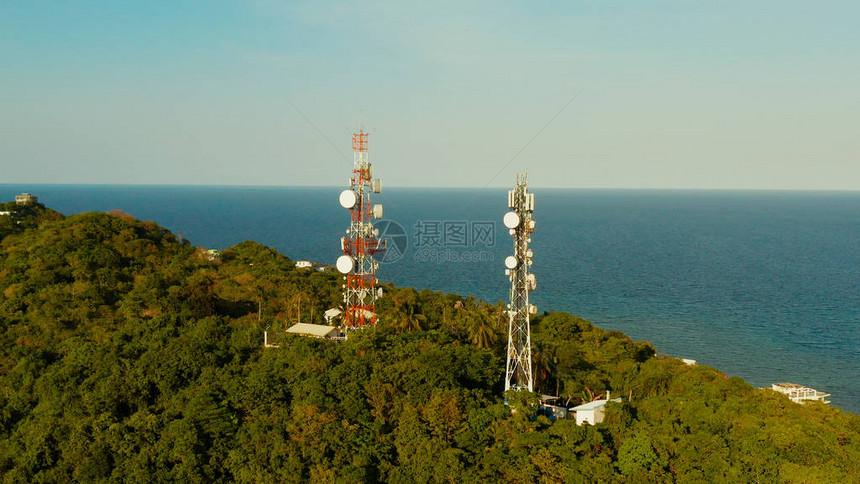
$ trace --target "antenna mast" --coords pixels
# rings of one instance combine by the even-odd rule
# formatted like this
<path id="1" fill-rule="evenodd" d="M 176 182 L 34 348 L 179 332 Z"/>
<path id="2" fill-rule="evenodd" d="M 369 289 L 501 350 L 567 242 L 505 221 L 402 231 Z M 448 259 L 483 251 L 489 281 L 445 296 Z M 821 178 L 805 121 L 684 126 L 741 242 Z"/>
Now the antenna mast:
<path id="1" fill-rule="evenodd" d="M 537 287 L 535 276 L 529 272 L 532 262 L 533 252 L 527 247 L 531 240 L 530 236 L 536 225 L 533 215 L 534 207 L 534 195 L 528 192 L 527 174 L 518 175 L 515 189 L 508 192 L 508 205 L 511 210 L 504 215 L 503 221 L 513 239 L 514 255 L 505 258 L 506 274 L 511 282 L 510 303 L 507 308 L 509 317 L 508 344 L 505 380 L 505 391 L 512 389 L 533 391 L 533 377 L 531 355 L 530 328 L 530 316 L 537 314 L 537 307 L 529 303 L 529 292 Z"/>
<path id="2" fill-rule="evenodd" d="M 348 330 L 376 324 L 377 319 L 375 308 L 376 300 L 383 295 L 376 276 L 378 264 L 373 258 L 374 254 L 384 249 L 384 242 L 378 238 L 379 232 L 373 225 L 373 219 L 382 218 L 382 205 L 371 205 L 371 193 L 381 193 L 381 184 L 379 179 L 372 179 L 373 173 L 372 166 L 368 159 L 368 134 L 360 128 L 358 133 L 354 133 L 352 143 L 354 155 L 353 172 L 349 182 L 350 188 L 340 193 L 339 200 L 342 207 L 349 209 L 351 216 L 350 227 L 340 241 L 343 255 L 338 258 L 336 264 L 337 268 L 344 276 L 343 292 L 344 304 L 344 314 L 342 320 L 342 327 Z"/>

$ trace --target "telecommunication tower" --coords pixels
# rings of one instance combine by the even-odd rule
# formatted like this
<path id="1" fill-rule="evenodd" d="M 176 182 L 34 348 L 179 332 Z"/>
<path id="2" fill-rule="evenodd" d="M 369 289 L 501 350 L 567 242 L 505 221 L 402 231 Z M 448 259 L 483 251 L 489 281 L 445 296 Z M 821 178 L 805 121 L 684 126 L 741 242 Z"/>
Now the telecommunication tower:
<path id="1" fill-rule="evenodd" d="M 361 128 L 358 133 L 354 133 L 352 143 L 354 155 L 353 172 L 349 182 L 350 188 L 341 192 L 339 198 L 340 205 L 349 210 L 351 215 L 351 222 L 346 236 L 341 238 L 341 246 L 343 253 L 336 261 L 336 267 L 344 276 L 343 292 L 344 308 L 341 326 L 348 330 L 376 324 L 377 320 L 375 307 L 377 298 L 382 297 L 382 289 L 378 285 L 376 274 L 378 264 L 373 257 L 377 252 L 384 250 L 384 241 L 379 238 L 379 232 L 373 225 L 373 219 L 382 218 L 382 205 L 371 205 L 371 193 L 381 193 L 381 184 L 379 179 L 373 179 L 373 169 L 368 157 L 368 135 Z"/>
<path id="2" fill-rule="evenodd" d="M 537 307 L 529 303 L 529 292 L 536 288 L 536 279 L 529 269 L 532 264 L 533 252 L 527 247 L 536 224 L 533 217 L 534 205 L 534 194 L 528 193 L 527 175 L 517 175 L 516 187 L 508 193 L 508 204 L 510 211 L 504 215 L 503 221 L 513 239 L 514 255 L 505 258 L 506 272 L 511 282 L 510 303 L 507 308 L 509 317 L 508 342 L 505 382 L 505 391 L 512 389 L 533 391 L 533 377 L 531 355 L 530 328 L 530 316 L 537 314 Z"/>

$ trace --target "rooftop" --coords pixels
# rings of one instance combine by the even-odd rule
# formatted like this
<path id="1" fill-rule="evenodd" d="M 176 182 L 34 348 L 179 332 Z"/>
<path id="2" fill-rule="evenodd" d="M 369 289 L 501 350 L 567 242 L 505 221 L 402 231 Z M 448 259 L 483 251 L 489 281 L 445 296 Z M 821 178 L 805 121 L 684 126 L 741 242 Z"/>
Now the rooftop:
<path id="1" fill-rule="evenodd" d="M 805 401 L 816 400 L 826 404 L 831 402 L 825 399 L 831 396 L 830 394 L 824 393 L 814 389 L 800 385 L 791 383 L 773 383 L 771 388 L 775 391 L 785 394 L 795 403 L 804 403 Z"/>
<path id="2" fill-rule="evenodd" d="M 325 337 L 330 336 L 332 332 L 337 332 L 338 328 L 333 326 L 304 323 L 297 323 L 285 331 L 288 333 L 320 337 Z"/>
<path id="3" fill-rule="evenodd" d="M 605 399 L 600 399 L 594 401 L 571 408 L 570 411 L 583 411 L 592 410 L 606 405 L 608 401 Z M 610 401 L 621 403 L 621 398 L 615 398 Z"/>

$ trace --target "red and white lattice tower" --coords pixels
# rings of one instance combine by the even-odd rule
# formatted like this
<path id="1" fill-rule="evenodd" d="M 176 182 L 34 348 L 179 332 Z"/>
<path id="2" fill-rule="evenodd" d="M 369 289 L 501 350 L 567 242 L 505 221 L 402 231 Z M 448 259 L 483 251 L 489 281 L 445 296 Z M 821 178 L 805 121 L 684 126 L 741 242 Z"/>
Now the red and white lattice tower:
<path id="1" fill-rule="evenodd" d="M 349 330 L 377 324 L 376 300 L 383 295 L 376 276 L 378 264 L 373 256 L 384 249 L 384 241 L 379 238 L 379 233 L 373 224 L 373 219 L 382 218 L 382 205 L 371 205 L 371 193 L 380 193 L 381 189 L 380 179 L 372 179 L 373 173 L 372 166 L 368 159 L 368 134 L 361 130 L 354 134 L 352 144 L 354 155 L 353 175 L 350 179 L 350 188 L 341 192 L 339 199 L 341 206 L 350 210 L 351 218 L 350 227 L 341 241 L 343 253 L 337 260 L 336 267 L 344 276 L 343 292 L 344 304 L 344 313 L 341 320 L 343 328 Z"/>

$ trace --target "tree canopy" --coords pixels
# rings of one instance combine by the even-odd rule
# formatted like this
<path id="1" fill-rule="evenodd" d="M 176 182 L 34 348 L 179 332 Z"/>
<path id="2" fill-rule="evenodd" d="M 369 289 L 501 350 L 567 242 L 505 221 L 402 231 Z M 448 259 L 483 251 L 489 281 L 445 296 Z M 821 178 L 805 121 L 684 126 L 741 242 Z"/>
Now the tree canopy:
<path id="1" fill-rule="evenodd" d="M 860 478 L 860 417 L 819 403 L 801 405 L 705 366 L 689 366 L 674 358 L 656 356 L 655 347 L 565 313 L 546 313 L 532 321 L 537 391 L 560 396 L 573 407 L 609 390 L 623 402 L 609 404 L 604 424 L 578 427 L 573 420 L 550 421 L 535 412 L 535 394 L 502 395 L 506 323 L 502 306 L 457 295 L 388 286 L 379 306 L 380 324 L 337 342 L 280 334 L 278 348 L 262 348 L 263 329 L 280 330 L 296 321 L 322 323 L 324 310 L 340 305 L 340 278 L 331 272 L 297 268 L 288 258 L 260 244 L 247 241 L 230 248 L 217 260 L 153 223 L 140 221 L 120 212 L 81 214 L 65 217 L 38 205 L 16 215 L 14 226 L 0 225 L 0 435 L 0 472 L 5 482 L 859 482 Z"/>

